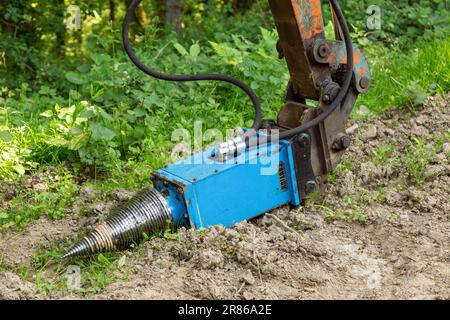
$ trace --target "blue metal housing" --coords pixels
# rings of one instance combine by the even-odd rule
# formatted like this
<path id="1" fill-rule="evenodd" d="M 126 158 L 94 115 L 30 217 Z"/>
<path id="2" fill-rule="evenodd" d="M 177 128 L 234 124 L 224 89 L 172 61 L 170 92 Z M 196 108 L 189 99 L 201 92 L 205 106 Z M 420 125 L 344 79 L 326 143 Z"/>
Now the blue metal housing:
<path id="1" fill-rule="evenodd" d="M 224 163 L 211 158 L 214 149 L 209 149 L 155 172 L 152 178 L 154 186 L 167 200 L 171 208 L 174 224 L 203 228 L 216 225 L 231 226 L 241 221 L 256 217 L 272 209 L 287 204 L 299 205 L 300 201 L 294 167 L 294 162 L 291 142 L 282 140 L 278 143 L 272 143 L 264 146 L 247 149 L 241 154 Z"/>

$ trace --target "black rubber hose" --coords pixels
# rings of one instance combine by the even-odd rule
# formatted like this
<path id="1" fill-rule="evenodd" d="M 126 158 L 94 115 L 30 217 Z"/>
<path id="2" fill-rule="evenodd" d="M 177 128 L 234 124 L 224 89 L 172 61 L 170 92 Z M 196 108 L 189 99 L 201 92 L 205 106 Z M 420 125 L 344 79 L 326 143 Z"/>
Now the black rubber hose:
<path id="1" fill-rule="evenodd" d="M 279 140 L 286 139 L 304 132 L 318 125 L 330 116 L 339 106 L 344 100 L 351 89 L 350 87 L 353 75 L 353 68 L 354 60 L 353 45 L 347 23 L 341 8 L 337 0 L 330 0 L 334 12 L 343 31 L 344 41 L 346 46 L 347 56 L 347 69 L 340 92 L 330 105 L 319 115 L 315 118 L 298 127 L 283 132 L 278 135 L 274 135 L 251 140 L 247 139 L 247 145 L 250 147 L 259 144 L 265 144 L 275 139 Z"/>
<path id="2" fill-rule="evenodd" d="M 160 80 L 180 82 L 201 81 L 220 81 L 232 84 L 243 90 L 250 98 L 255 110 L 254 121 L 252 128 L 255 130 L 259 130 L 262 124 L 262 111 L 260 102 L 255 92 L 247 85 L 238 79 L 222 74 L 213 74 L 181 75 L 175 75 L 158 72 L 143 64 L 138 58 L 132 48 L 129 37 L 129 26 L 136 9 L 143 0 L 134 0 L 128 10 L 124 21 L 122 33 L 123 44 L 126 52 L 131 60 L 140 70 L 149 75 Z"/>
<path id="3" fill-rule="evenodd" d="M 132 61 L 137 67 L 145 73 L 160 80 L 183 82 L 192 81 L 222 81 L 230 83 L 242 89 L 250 98 L 255 109 L 255 117 L 252 129 L 246 134 L 247 138 L 262 127 L 262 112 L 260 102 L 254 91 L 247 85 L 241 81 L 229 76 L 218 74 L 179 75 L 174 75 L 157 72 L 146 66 L 138 59 L 131 46 L 128 34 L 129 30 L 129 24 L 136 9 L 142 0 L 134 0 L 127 12 L 124 23 L 122 36 L 125 50 Z M 308 130 L 318 125 L 331 115 L 339 106 L 345 98 L 350 89 L 353 73 L 353 69 L 354 59 L 352 42 L 349 30 L 343 13 L 337 0 L 330 0 L 333 10 L 342 29 L 347 52 L 347 69 L 341 89 L 338 95 L 330 105 L 318 116 L 312 120 L 296 128 L 285 131 L 278 135 L 274 135 L 263 138 L 258 141 L 261 144 L 269 142 L 275 138 L 279 140 L 292 137 Z M 247 139 L 247 145 L 251 146 L 255 144 L 256 140 Z"/>

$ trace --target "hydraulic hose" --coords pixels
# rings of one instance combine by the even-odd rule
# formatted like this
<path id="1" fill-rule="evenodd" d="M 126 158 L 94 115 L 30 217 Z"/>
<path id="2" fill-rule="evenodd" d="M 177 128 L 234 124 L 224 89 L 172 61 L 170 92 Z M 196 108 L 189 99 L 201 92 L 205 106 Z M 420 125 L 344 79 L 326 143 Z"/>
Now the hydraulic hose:
<path id="1" fill-rule="evenodd" d="M 133 15 L 137 7 L 143 0 L 134 0 L 128 9 L 123 26 L 122 35 L 125 50 L 133 63 L 143 72 L 153 77 L 161 80 L 178 82 L 201 81 L 223 81 L 235 85 L 245 92 L 250 98 L 255 110 L 254 122 L 251 130 L 247 132 L 246 136 L 249 137 L 261 128 L 262 124 L 262 111 L 260 102 L 256 94 L 248 85 L 237 79 L 226 75 L 213 73 L 192 75 L 177 75 L 158 72 L 143 64 L 136 55 L 131 46 L 129 36 L 129 26 Z M 279 140 L 286 139 L 306 131 L 318 125 L 330 116 L 339 106 L 344 100 L 350 88 L 353 74 L 353 67 L 354 61 L 353 46 L 350 34 L 346 20 L 339 4 L 338 0 L 330 0 L 334 12 L 342 30 L 347 53 L 347 69 L 340 92 L 330 105 L 325 108 L 322 113 L 312 120 L 307 122 L 300 126 L 277 134 L 256 140 L 246 139 L 247 146 L 251 146 L 257 143 L 267 143 L 275 139 Z"/>
<path id="2" fill-rule="evenodd" d="M 229 83 L 238 87 L 246 93 L 250 98 L 255 110 L 254 121 L 252 128 L 258 131 L 262 124 L 262 110 L 260 102 L 256 94 L 248 85 L 237 79 L 227 75 L 210 73 L 205 74 L 187 75 L 179 75 L 162 73 L 154 70 L 143 64 L 136 55 L 131 46 L 129 36 L 129 26 L 133 16 L 138 6 L 143 0 L 134 0 L 127 11 L 123 26 L 122 35 L 124 48 L 132 62 L 143 72 L 153 77 L 161 80 L 179 82 L 202 81 L 220 81 Z"/>

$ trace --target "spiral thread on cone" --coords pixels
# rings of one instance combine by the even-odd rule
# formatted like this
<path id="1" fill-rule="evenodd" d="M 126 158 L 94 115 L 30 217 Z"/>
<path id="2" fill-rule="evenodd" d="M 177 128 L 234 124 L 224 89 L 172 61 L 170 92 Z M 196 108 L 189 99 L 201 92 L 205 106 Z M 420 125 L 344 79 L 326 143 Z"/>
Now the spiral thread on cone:
<path id="1" fill-rule="evenodd" d="M 149 234 L 158 231 L 164 230 L 168 221 L 172 220 L 171 210 L 165 198 L 155 189 L 149 188 L 141 191 L 115 213 L 104 222 L 99 225 L 87 236 L 80 242 L 69 249 L 63 258 L 91 255 L 97 253 L 111 251 L 129 246 L 132 242 L 136 242 L 142 239 L 144 233 Z"/>

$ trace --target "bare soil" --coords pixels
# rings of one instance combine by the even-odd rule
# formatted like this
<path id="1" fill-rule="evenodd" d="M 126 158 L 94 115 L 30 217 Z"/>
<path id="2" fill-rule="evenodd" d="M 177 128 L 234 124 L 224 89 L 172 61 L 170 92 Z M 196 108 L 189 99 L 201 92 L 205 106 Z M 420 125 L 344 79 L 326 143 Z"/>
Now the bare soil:
<path id="1" fill-rule="evenodd" d="M 116 280 L 99 293 L 84 294 L 56 292 L 49 295 L 37 289 L 32 276 L 18 277 L 18 271 L 0 271 L 0 298 L 13 299 L 52 298 L 127 299 L 399 299 L 450 299 L 450 175 L 449 154 L 450 94 L 446 97 L 431 97 L 414 115 L 402 109 L 390 111 L 373 120 L 352 123 L 353 144 L 323 198 L 300 208 L 280 208 L 259 219 L 241 223 L 230 229 L 218 227 L 203 231 L 180 229 L 177 241 L 162 237 L 145 243 L 139 248 L 125 252 L 122 261 L 125 267 L 115 272 Z M 40 246 L 58 242 L 67 245 L 75 239 L 79 230 L 93 225 L 111 208 L 128 199 L 133 193 L 119 189 L 100 203 L 89 200 L 96 191 L 81 189 L 80 203 L 91 204 L 94 215 L 89 218 L 80 217 L 76 203 L 73 207 L 73 214 L 59 221 L 53 221 L 43 218 L 30 224 L 23 232 L 0 234 L 0 251 L 4 264 L 20 271 L 20 266 L 33 266 L 33 256 Z M 418 137 L 423 145 L 413 139 Z"/>

